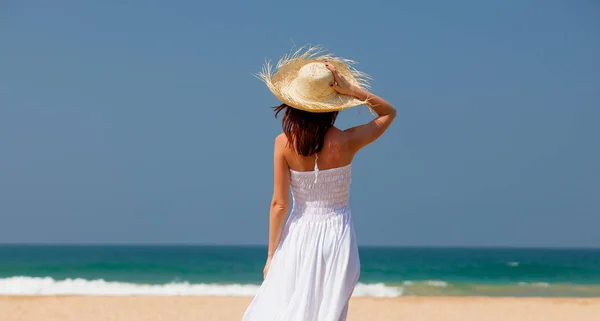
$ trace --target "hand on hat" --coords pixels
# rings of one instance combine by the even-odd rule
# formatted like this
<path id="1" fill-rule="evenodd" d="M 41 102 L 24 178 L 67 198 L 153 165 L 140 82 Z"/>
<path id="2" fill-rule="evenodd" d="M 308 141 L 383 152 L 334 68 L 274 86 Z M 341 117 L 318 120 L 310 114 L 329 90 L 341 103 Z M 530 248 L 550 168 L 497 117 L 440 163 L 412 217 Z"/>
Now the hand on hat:
<path id="1" fill-rule="evenodd" d="M 354 85 L 352 85 L 345 79 L 339 74 L 335 66 L 329 62 L 325 61 L 325 67 L 333 73 L 334 78 L 334 82 L 329 85 L 337 92 L 343 95 L 353 96 Z"/>

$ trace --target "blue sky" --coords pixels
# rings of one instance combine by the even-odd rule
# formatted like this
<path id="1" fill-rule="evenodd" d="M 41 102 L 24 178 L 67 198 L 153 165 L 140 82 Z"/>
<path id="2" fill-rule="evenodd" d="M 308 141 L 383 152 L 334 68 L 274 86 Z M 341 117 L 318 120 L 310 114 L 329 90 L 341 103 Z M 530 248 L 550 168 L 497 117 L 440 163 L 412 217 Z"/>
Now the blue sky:
<path id="1" fill-rule="evenodd" d="M 600 58 L 600 5 L 593 1 L 371 1 L 268 2 L 134 1 L 2 1 L 0 14 L 0 242 L 55 243 L 139 243 L 266 244 L 269 200 L 272 192 L 272 141 L 281 129 L 270 108 L 279 103 L 254 75 L 268 58 L 275 60 L 295 45 L 320 44 L 336 54 L 359 61 L 357 67 L 373 76 L 373 91 L 394 103 L 400 114 L 387 133 L 355 158 L 351 202 L 360 245 L 493 246 L 575 246 L 600 247 Z M 368 112 L 354 108 L 339 115 L 338 126 L 344 128 L 370 120 Z"/>

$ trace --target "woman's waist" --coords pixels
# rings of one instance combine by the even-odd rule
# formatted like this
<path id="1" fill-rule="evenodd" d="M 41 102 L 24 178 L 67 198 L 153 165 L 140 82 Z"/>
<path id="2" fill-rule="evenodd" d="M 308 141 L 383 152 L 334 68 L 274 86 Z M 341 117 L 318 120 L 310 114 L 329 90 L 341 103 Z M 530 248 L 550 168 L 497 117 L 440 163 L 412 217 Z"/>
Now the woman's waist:
<path id="1" fill-rule="evenodd" d="M 319 220 L 322 219 L 326 219 L 339 216 L 345 216 L 350 214 L 350 209 L 347 203 L 326 204 L 304 203 L 295 203 L 290 214 L 290 217 L 299 217 L 310 218 Z"/>
<path id="2" fill-rule="evenodd" d="M 334 212 L 338 211 L 343 210 L 349 207 L 349 203 L 347 199 L 329 200 L 300 200 L 294 199 L 293 204 L 293 210 L 304 212 L 321 213 L 325 213 Z"/>

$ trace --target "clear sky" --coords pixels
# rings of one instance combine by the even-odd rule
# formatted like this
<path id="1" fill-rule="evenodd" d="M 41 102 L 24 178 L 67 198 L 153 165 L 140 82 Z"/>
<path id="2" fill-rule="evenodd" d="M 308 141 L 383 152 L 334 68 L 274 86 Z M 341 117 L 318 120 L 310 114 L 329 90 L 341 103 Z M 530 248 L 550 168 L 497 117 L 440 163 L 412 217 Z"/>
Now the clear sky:
<path id="1" fill-rule="evenodd" d="M 595 1 L 293 1 L 0 1 L 0 242 L 55 243 L 138 243 L 267 244 L 268 208 L 272 190 L 272 142 L 281 129 L 270 108 L 279 103 L 255 76 L 267 58 L 276 60 L 295 45 L 321 44 L 335 54 L 359 61 L 357 68 L 373 75 L 373 91 L 392 102 L 400 113 L 389 131 L 355 158 L 351 202 L 359 242 L 363 245 L 522 246 L 600 246 L 600 4 Z M 341 113 L 337 126 L 344 128 L 370 120 L 369 112 L 355 108 Z"/>

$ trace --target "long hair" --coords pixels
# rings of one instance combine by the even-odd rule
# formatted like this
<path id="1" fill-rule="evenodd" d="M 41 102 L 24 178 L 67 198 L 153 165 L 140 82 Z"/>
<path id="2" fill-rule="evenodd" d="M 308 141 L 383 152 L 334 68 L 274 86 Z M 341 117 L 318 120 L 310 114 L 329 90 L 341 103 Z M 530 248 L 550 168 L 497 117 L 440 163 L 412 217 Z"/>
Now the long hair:
<path id="1" fill-rule="evenodd" d="M 285 104 L 281 104 L 280 106 L 274 107 L 275 111 L 275 117 L 277 118 L 279 113 L 283 111 L 282 126 L 283 131 L 288 138 L 288 142 L 298 154 L 305 156 L 310 156 L 320 152 L 324 144 L 325 135 L 328 129 L 333 127 L 339 111 L 320 113 L 313 113 L 293 108 Z"/>

